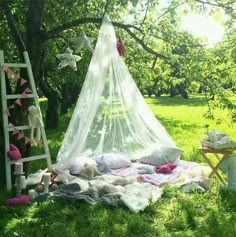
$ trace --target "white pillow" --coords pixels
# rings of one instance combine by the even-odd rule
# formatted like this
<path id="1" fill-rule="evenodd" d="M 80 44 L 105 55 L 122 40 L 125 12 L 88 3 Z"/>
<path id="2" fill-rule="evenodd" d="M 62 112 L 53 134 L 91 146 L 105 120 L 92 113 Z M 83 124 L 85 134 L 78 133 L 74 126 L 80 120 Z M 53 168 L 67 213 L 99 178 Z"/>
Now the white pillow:
<path id="1" fill-rule="evenodd" d="M 81 171 L 84 167 L 85 163 L 89 164 L 96 165 L 96 163 L 92 158 L 85 156 L 80 156 L 76 157 L 73 163 L 69 169 L 71 174 L 80 174 Z"/>
<path id="2" fill-rule="evenodd" d="M 166 147 L 162 147 L 158 149 L 155 149 L 148 154 L 144 156 L 139 159 L 139 162 L 146 164 L 154 165 L 157 166 L 166 164 L 169 161 L 173 162 L 179 158 L 182 152 L 181 150 L 177 148 Z"/>
<path id="3" fill-rule="evenodd" d="M 101 161 L 107 164 L 107 166 L 111 169 L 117 169 L 130 166 L 131 164 L 131 162 L 125 155 L 112 153 L 106 153 L 98 155 L 95 158 L 96 161 Z"/>

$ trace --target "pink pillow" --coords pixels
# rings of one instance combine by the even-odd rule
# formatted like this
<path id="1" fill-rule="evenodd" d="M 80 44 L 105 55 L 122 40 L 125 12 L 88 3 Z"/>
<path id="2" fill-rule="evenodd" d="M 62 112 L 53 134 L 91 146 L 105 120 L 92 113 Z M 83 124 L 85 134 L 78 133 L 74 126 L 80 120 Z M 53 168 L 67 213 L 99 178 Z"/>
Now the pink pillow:
<path id="1" fill-rule="evenodd" d="M 25 204 L 29 204 L 30 202 L 30 197 L 27 195 L 20 195 L 20 196 L 9 199 L 8 198 L 5 202 L 6 205 L 14 205 Z"/>
<path id="2" fill-rule="evenodd" d="M 14 144 L 10 144 L 10 149 L 7 153 L 7 154 L 11 161 L 12 160 L 17 160 L 21 158 L 21 154 L 19 150 Z"/>

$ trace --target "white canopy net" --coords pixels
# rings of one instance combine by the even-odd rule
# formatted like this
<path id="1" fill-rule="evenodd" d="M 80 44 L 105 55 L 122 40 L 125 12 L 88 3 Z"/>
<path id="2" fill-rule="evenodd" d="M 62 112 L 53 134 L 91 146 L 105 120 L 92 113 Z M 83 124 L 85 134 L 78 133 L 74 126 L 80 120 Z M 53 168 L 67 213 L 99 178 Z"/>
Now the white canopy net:
<path id="1" fill-rule="evenodd" d="M 62 144 L 58 154 L 57 161 L 61 168 L 65 169 L 71 165 L 74 159 L 80 155 L 88 155 L 88 156 L 105 153 L 120 153 L 125 154 L 131 159 L 139 158 L 140 154 L 147 152 L 154 147 L 170 147 L 177 148 L 175 144 L 165 129 L 157 120 L 145 102 L 142 95 L 136 85 L 116 47 L 116 38 L 113 26 L 108 16 L 104 16 L 97 42 L 80 95 Z"/>

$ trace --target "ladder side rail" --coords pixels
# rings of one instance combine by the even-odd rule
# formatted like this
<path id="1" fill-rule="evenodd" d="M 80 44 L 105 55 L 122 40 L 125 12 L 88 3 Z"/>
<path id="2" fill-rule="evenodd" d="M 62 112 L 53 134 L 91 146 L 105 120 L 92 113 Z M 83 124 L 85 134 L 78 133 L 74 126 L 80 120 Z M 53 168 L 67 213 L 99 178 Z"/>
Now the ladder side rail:
<path id="1" fill-rule="evenodd" d="M 5 159 L 6 185 L 7 191 L 10 191 L 11 189 L 12 184 L 11 175 L 11 166 L 10 161 L 7 155 L 7 151 L 9 150 L 9 133 L 7 129 L 8 123 L 8 116 L 4 111 L 9 108 L 7 106 L 6 90 L 5 71 L 1 70 L 0 69 L 1 86 L 2 105 L 3 122 L 3 126 L 5 145 L 5 152 L 4 159 Z M 2 50 L 0 52 L 0 65 L 1 67 L 6 64 L 4 64 L 4 54 Z"/>

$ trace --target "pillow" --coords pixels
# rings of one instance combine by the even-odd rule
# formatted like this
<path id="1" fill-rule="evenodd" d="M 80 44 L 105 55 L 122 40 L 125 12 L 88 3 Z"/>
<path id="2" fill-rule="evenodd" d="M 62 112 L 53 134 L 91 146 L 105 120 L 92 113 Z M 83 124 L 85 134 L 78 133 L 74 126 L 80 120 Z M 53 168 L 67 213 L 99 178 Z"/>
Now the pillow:
<path id="1" fill-rule="evenodd" d="M 27 195 L 23 195 L 25 194 L 12 198 L 8 199 L 5 201 L 6 206 L 7 205 L 16 205 L 25 204 L 29 204 L 30 202 L 30 197 Z"/>
<path id="2" fill-rule="evenodd" d="M 96 165 L 96 163 L 92 158 L 85 156 L 80 156 L 76 157 L 73 163 L 69 169 L 71 174 L 80 174 L 80 172 L 84 169 L 85 163 L 89 165 Z"/>
<path id="3" fill-rule="evenodd" d="M 166 164 L 169 161 L 173 162 L 179 158 L 182 152 L 181 150 L 177 148 L 166 147 L 162 147 L 154 150 L 149 154 L 140 158 L 139 161 L 140 162 L 146 164 L 148 164 L 157 166 Z"/>
<path id="4" fill-rule="evenodd" d="M 12 160 L 17 160 L 21 158 L 21 154 L 19 150 L 14 144 L 10 144 L 10 149 L 7 153 L 7 154 L 11 161 Z"/>
<path id="5" fill-rule="evenodd" d="M 130 166 L 131 165 L 131 161 L 125 156 L 121 154 L 109 153 L 106 153 L 99 155 L 95 157 L 95 159 L 98 163 L 102 161 L 109 167 L 107 168 L 113 169 L 117 169 Z"/>
<path id="6" fill-rule="evenodd" d="M 97 166 L 99 171 L 104 173 L 108 173 L 112 171 L 111 170 L 106 162 L 102 159 L 100 160 L 96 160 Z"/>

